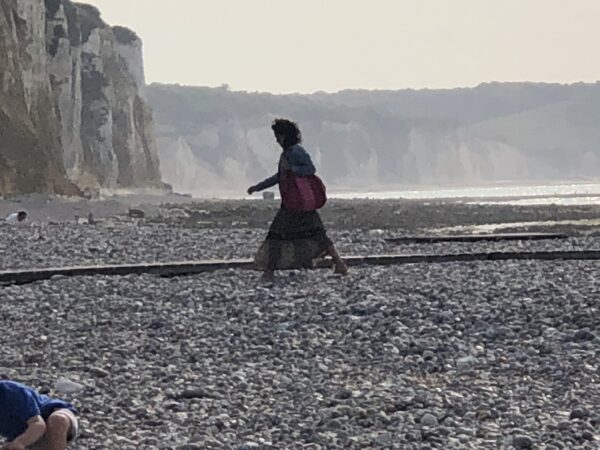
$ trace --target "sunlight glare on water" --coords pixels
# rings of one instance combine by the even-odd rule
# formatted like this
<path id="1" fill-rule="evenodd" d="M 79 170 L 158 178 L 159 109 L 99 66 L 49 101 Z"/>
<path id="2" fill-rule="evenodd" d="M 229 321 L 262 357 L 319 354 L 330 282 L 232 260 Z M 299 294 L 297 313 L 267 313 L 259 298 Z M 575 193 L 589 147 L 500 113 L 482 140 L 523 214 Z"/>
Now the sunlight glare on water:
<path id="1" fill-rule="evenodd" d="M 520 186 L 471 187 L 411 190 L 360 192 L 337 192 L 329 194 L 331 198 L 350 199 L 455 199 L 465 198 L 482 200 L 473 203 L 526 205 L 547 204 L 572 205 L 600 204 L 600 184 L 594 183 L 584 184 L 540 185 Z M 535 197 L 533 198 L 519 198 L 520 197 Z M 493 199 L 485 202 L 484 199 Z"/>

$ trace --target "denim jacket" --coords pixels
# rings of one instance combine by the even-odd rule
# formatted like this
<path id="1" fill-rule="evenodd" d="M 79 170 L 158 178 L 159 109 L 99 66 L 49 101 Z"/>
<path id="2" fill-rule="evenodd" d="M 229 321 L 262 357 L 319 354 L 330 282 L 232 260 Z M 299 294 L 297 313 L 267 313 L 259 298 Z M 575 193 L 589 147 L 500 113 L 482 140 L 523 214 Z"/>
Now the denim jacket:
<path id="1" fill-rule="evenodd" d="M 280 176 L 284 174 L 286 170 L 284 162 L 287 163 L 287 170 L 289 170 L 298 176 L 307 176 L 316 174 L 316 169 L 307 151 L 301 146 L 301 145 L 297 144 L 282 151 L 279 161 L 277 173 L 257 184 L 255 187 L 258 192 L 278 184 Z"/>

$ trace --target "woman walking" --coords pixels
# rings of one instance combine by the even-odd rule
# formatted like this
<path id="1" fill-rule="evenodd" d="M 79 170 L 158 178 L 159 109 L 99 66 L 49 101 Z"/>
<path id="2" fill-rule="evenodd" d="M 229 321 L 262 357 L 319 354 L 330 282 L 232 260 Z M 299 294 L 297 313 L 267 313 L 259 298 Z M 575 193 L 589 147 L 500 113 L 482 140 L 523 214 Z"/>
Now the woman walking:
<path id="1" fill-rule="evenodd" d="M 264 270 L 263 280 L 268 281 L 274 281 L 274 271 L 278 269 L 307 268 L 313 267 L 313 260 L 327 254 L 331 256 L 335 265 L 335 273 L 346 275 L 348 270 L 346 265 L 337 252 L 333 243 L 328 236 L 317 210 L 297 212 L 284 207 L 283 202 L 272 223 L 265 241 L 257 253 L 255 260 L 258 267 Z M 275 119 L 271 125 L 276 139 L 282 149 L 276 174 L 253 186 L 248 189 L 248 194 L 261 191 L 280 183 L 290 174 L 299 177 L 307 177 L 315 174 L 316 169 L 308 153 L 300 144 L 302 139 L 300 131 L 296 123 L 285 119 Z"/>

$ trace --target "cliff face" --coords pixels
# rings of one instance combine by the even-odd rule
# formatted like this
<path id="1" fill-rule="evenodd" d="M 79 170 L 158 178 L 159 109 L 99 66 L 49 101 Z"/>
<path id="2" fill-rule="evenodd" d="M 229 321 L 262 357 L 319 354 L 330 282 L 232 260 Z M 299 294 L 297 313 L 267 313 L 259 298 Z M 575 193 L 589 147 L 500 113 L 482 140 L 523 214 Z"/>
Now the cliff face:
<path id="1" fill-rule="evenodd" d="M 0 194 L 42 191 L 73 194 L 78 188 L 155 187 L 161 186 L 156 145 L 153 135 L 152 115 L 141 93 L 144 83 L 141 42 L 133 32 L 121 27 L 109 27 L 103 22 L 96 8 L 64 0 L 3 0 L 0 4 L 0 65 L 2 72 L 0 99 Z"/>
<path id="2" fill-rule="evenodd" d="M 0 89 L 0 192 L 5 193 L 40 191 L 67 193 L 71 190 L 63 167 L 59 125 L 55 112 L 52 93 L 46 61 L 44 6 L 43 2 L 31 0 L 3 0 L 0 4 L 0 64 L 1 70 Z"/>
<path id="3" fill-rule="evenodd" d="M 318 122 L 305 118 L 300 121 L 304 137 L 304 144 L 316 163 L 319 173 L 331 188 L 356 190 L 381 189 L 394 186 L 473 184 L 507 180 L 520 181 L 542 179 L 543 166 L 536 168 L 534 160 L 506 143 L 474 137 L 464 130 L 452 125 L 438 121 L 399 121 L 388 129 L 385 125 L 329 120 Z M 178 192 L 189 192 L 197 195 L 240 194 L 249 186 L 274 173 L 280 148 L 275 142 L 270 127 L 271 117 L 265 115 L 261 124 L 233 120 L 210 124 L 199 124 L 195 133 L 176 135 L 159 127 L 158 140 L 160 147 L 161 168 L 164 179 Z M 294 115 L 282 113 L 273 116 L 293 117 Z"/>
<path id="4" fill-rule="evenodd" d="M 502 182 L 553 182 L 597 179 L 600 172 L 600 84 L 556 85 L 529 83 L 493 83 L 470 89 L 380 92 L 350 91 L 333 94 L 293 95 L 285 96 L 155 84 L 148 87 L 146 92 L 155 112 L 163 178 L 177 190 L 202 195 L 243 192 L 247 186 L 275 172 L 279 149 L 269 129 L 273 117 L 290 117 L 300 123 L 306 147 L 316 161 L 319 172 L 330 187 L 341 189 L 393 189 L 401 186 L 470 184 L 475 185 Z"/>

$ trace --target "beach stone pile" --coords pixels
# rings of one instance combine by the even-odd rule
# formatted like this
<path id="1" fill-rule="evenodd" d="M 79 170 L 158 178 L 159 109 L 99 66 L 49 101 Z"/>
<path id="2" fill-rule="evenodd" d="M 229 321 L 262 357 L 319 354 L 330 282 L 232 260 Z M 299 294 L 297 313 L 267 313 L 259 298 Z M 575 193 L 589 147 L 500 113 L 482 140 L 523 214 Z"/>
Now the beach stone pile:
<path id="1" fill-rule="evenodd" d="M 484 262 L 356 268 L 344 279 L 324 271 L 296 271 L 281 273 L 274 286 L 258 285 L 255 273 L 228 271 L 168 279 L 150 276 L 59 278 L 33 284 L 2 287 L 0 309 L 3 325 L 0 349 L 0 376 L 25 382 L 53 395 L 57 386 L 79 386 L 61 395 L 78 405 L 83 429 L 77 449 L 189 449 L 591 449 L 600 447 L 600 372 L 599 278 L 597 262 Z"/>

